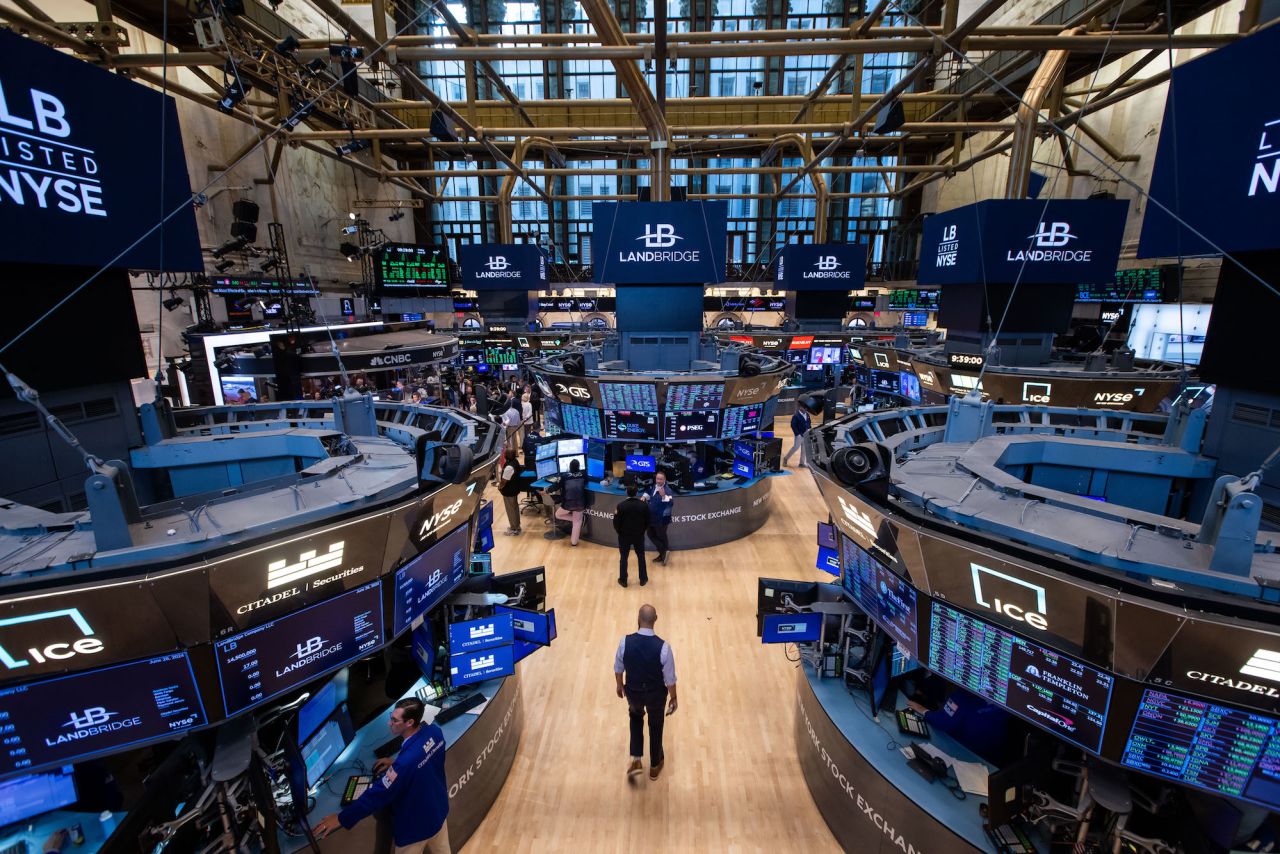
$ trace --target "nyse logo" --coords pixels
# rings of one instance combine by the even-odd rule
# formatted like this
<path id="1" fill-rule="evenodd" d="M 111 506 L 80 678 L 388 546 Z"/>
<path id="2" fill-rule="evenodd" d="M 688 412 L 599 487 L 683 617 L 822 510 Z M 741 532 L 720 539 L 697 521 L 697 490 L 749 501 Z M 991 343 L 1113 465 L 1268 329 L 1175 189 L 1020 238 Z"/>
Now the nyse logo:
<path id="1" fill-rule="evenodd" d="M 487 260 L 486 265 L 490 271 L 503 271 L 508 269 L 510 265 L 504 256 L 490 256 Z"/>
<path id="2" fill-rule="evenodd" d="M 1240 673 L 1264 679 L 1270 681 L 1280 683 L 1280 652 L 1264 649 L 1258 649 L 1245 665 L 1240 668 Z"/>
<path id="3" fill-rule="evenodd" d="M 94 637 L 95 632 L 76 607 L 17 617 L 0 619 L 0 630 L 8 627 L 56 620 L 63 617 L 70 619 L 83 636 L 70 642 L 57 642 L 27 649 L 25 653 L 39 664 L 68 659 L 78 654 L 90 655 L 102 652 L 104 648 L 102 641 Z M 29 658 L 18 658 L 11 654 L 5 646 L 0 645 L 0 660 L 9 670 L 30 666 Z"/>
<path id="4" fill-rule="evenodd" d="M 326 642 L 322 637 L 316 636 L 303 643 L 297 644 L 295 652 L 289 656 L 300 660 L 317 652 L 323 647 Z"/>
<path id="5" fill-rule="evenodd" d="M 67 723 L 62 724 L 63 727 L 78 730 L 107 723 L 113 717 L 119 716 L 117 712 L 108 712 L 103 706 L 84 709 L 82 715 L 72 712 Z"/>
<path id="6" fill-rule="evenodd" d="M 781 347 L 781 339 L 763 339 L 759 345 L 763 348 L 775 349 Z"/>
<path id="7" fill-rule="evenodd" d="M 1032 235 L 1028 235 L 1028 239 L 1035 239 L 1037 247 L 1056 248 L 1066 246 L 1070 240 L 1078 239 L 1078 236 L 1071 233 L 1069 223 L 1063 222 L 1053 222 L 1048 224 L 1050 228 L 1046 228 L 1046 223 L 1040 222 L 1038 231 Z"/>
<path id="8" fill-rule="evenodd" d="M 1094 402 L 1103 406 L 1118 405 L 1131 402 L 1135 398 L 1135 393 L 1101 392 L 1095 393 Z M 1135 392 L 1141 393 L 1137 389 Z"/>
<path id="9" fill-rule="evenodd" d="M 840 265 L 837 260 L 836 256 L 822 256 L 817 259 L 815 266 L 819 271 L 835 271 Z"/>
<path id="10" fill-rule="evenodd" d="M 453 503 L 432 515 L 422 522 L 418 529 L 417 538 L 421 540 L 437 532 L 459 512 L 463 503 L 463 499 L 459 499 Z"/>
<path id="11" fill-rule="evenodd" d="M 1280 127 L 1280 119 L 1265 122 L 1261 132 L 1248 194 L 1251 198 L 1261 189 L 1267 193 L 1275 193 L 1280 187 Z"/>
<path id="12" fill-rule="evenodd" d="M 1047 383 L 1023 382 L 1022 400 L 1025 402 L 1046 404 L 1050 402 L 1051 396 L 1051 384 Z"/>
<path id="13" fill-rule="evenodd" d="M 919 371 L 918 375 L 920 382 L 931 387 L 936 385 L 936 377 L 932 371 Z"/>
<path id="14" fill-rule="evenodd" d="M 314 549 L 302 552 L 297 562 L 289 563 L 286 558 L 268 563 L 267 578 L 267 586 L 268 590 L 338 567 L 342 564 L 344 553 L 344 540 L 332 544 L 322 553 Z"/>
<path id="15" fill-rule="evenodd" d="M 975 600 L 977 604 L 1042 631 L 1048 629 L 1045 588 L 1015 577 L 975 563 L 970 563 Z M 998 579 L 1033 592 L 1035 601 L 1034 610 L 1011 602 L 1007 602 L 992 594 L 988 601 L 988 593 L 983 590 L 984 577 L 989 588 L 996 584 L 991 579 Z"/>
<path id="16" fill-rule="evenodd" d="M 674 225 L 665 223 L 646 224 L 643 234 L 635 240 L 643 241 L 645 248 L 670 248 L 676 245 L 676 241 L 685 239 L 676 234 Z"/>
<path id="17" fill-rule="evenodd" d="M 578 399 L 588 400 L 592 397 L 589 389 L 581 386 L 574 385 L 570 386 L 560 383 L 556 383 L 555 387 L 558 394 L 567 396 Z"/>
<path id="18" fill-rule="evenodd" d="M 944 228 L 937 249 L 936 266 L 940 267 L 953 266 L 957 265 L 959 244 L 957 234 L 957 225 L 953 224 Z"/>

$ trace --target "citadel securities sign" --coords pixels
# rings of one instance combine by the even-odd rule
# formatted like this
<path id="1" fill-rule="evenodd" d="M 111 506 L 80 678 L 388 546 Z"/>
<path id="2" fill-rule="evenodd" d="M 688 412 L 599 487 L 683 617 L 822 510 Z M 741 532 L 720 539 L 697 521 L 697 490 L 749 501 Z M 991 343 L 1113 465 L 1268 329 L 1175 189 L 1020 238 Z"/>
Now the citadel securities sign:
<path id="1" fill-rule="evenodd" d="M 0 33 L 0 224 L 5 234 L 0 261 L 41 262 L 155 270 L 200 271 L 203 266 L 174 99 L 6 30 Z M 178 211 L 163 227 L 147 232 L 174 210 Z M 129 116 L 129 129 L 122 133 L 120 116 Z"/>
<path id="2" fill-rule="evenodd" d="M 546 256 L 535 244 L 469 244 L 458 247 L 458 261 L 461 272 L 461 284 L 464 288 L 476 290 L 533 290 L 545 287 L 547 280 L 547 269 Z"/>
<path id="3" fill-rule="evenodd" d="M 1013 283 L 1049 284 L 1110 280 L 1115 274 L 1128 204 L 1127 200 L 1101 199 L 1069 200 L 987 200 L 930 216 L 924 224 L 918 281 L 922 284 Z"/>
<path id="4" fill-rule="evenodd" d="M 645 202 L 597 203 L 593 205 L 593 280 L 598 283 L 633 284 L 719 283 L 724 281 L 727 244 L 727 203 L 719 201 Z"/>
<path id="5" fill-rule="evenodd" d="M 1146 207 L 1137 254 L 1142 258 L 1272 249 L 1280 242 L 1275 225 L 1280 214 L 1280 101 L 1269 88 L 1237 85 L 1258 69 L 1273 67 L 1280 48 L 1280 31 L 1273 26 L 1175 67 L 1170 82 L 1150 186 L 1151 199 Z M 1203 106 L 1212 103 L 1214 122 L 1203 121 Z M 1179 216 L 1189 227 L 1182 227 L 1161 205 Z M 1214 243 L 1216 248 L 1192 232 L 1191 228 Z"/>
<path id="6" fill-rule="evenodd" d="M 775 271 L 775 283 L 780 289 L 795 290 L 827 290 L 846 291 L 864 287 L 867 250 L 865 244 L 790 244 L 784 247 L 778 258 Z"/>

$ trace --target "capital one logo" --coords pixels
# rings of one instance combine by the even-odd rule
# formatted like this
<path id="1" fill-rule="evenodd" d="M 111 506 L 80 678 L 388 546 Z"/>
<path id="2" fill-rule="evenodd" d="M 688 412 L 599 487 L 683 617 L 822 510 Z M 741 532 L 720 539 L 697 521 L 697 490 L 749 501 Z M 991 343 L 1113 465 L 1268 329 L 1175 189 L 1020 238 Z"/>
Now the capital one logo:
<path id="1" fill-rule="evenodd" d="M 644 231 L 636 240 L 643 241 L 645 248 L 669 248 L 675 246 L 677 240 L 685 239 L 676 235 L 674 225 L 665 223 L 650 224 L 646 223 Z"/>
<path id="2" fill-rule="evenodd" d="M 1046 603 L 1047 599 L 1044 587 L 987 567 L 970 562 L 975 602 L 980 606 L 997 612 L 1042 631 L 1048 628 Z M 999 585 L 996 579 L 1029 591 L 1033 594 L 1035 608 L 1029 607 L 1029 600 L 1022 605 L 1007 601 L 1001 596 L 994 595 L 993 589 Z"/>
<path id="3" fill-rule="evenodd" d="M 510 265 L 504 256 L 490 256 L 487 261 L 486 265 L 490 271 L 503 271 L 508 269 Z"/>
<path id="4" fill-rule="evenodd" d="M 297 644 L 295 653 L 290 656 L 300 661 L 304 658 L 317 652 L 322 648 L 326 642 L 321 636 L 316 636 L 303 643 Z"/>
<path id="5" fill-rule="evenodd" d="M 268 590 L 341 566 L 344 554 L 344 541 L 339 541 L 330 545 L 323 552 L 314 549 L 302 552 L 296 562 L 289 563 L 287 559 L 281 559 L 269 563 L 267 570 L 267 586 Z"/>
<path id="6" fill-rule="evenodd" d="M 62 724 L 63 727 L 78 730 L 107 723 L 113 717 L 119 716 L 117 712 L 108 712 L 103 706 L 84 709 L 82 715 L 72 712 L 67 723 Z"/>
<path id="7" fill-rule="evenodd" d="M 1066 246 L 1070 241 L 1079 237 L 1071 233 L 1069 223 L 1063 222 L 1051 222 L 1046 230 L 1046 223 L 1041 222 L 1036 233 L 1028 236 L 1028 240 L 1034 238 L 1037 246 L 1051 248 Z"/>
<path id="8" fill-rule="evenodd" d="M 1049 403 L 1051 398 L 1051 383 L 1023 382 L 1022 400 L 1025 402 L 1034 403 Z"/>
<path id="9" fill-rule="evenodd" d="M 1240 668 L 1240 673 L 1280 683 L 1280 652 L 1264 649 L 1258 649 L 1245 665 Z"/>
<path id="10" fill-rule="evenodd" d="M 0 638 L 3 628 L 68 618 L 83 636 L 69 642 L 57 642 L 26 649 L 26 655 L 40 664 L 68 659 L 78 654 L 94 654 L 102 652 L 104 648 L 102 641 L 94 637 L 94 630 L 76 607 L 29 615 L 0 619 Z M 10 653 L 4 645 L 0 644 L 0 661 L 10 670 L 29 666 L 31 662 L 28 658 L 20 658 Z"/>
<path id="11" fill-rule="evenodd" d="M 832 256 L 828 255 L 819 257 L 815 265 L 816 269 L 820 271 L 832 271 L 837 269 L 840 265 L 837 260 L 836 256 Z"/>
<path id="12" fill-rule="evenodd" d="M 841 495 L 836 495 L 846 520 L 873 540 L 877 539 L 877 531 L 875 525 L 869 515 L 847 503 Z"/>

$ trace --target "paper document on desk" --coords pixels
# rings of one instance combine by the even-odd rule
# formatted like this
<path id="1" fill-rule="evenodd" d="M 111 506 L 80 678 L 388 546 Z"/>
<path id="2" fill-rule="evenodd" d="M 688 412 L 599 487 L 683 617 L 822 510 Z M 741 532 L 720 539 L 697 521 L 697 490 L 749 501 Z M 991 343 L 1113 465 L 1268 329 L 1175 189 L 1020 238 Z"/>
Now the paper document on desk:
<path id="1" fill-rule="evenodd" d="M 962 790 L 968 793 L 985 797 L 988 793 L 987 786 L 987 780 L 989 772 L 986 766 L 981 763 L 957 760 L 934 745 L 929 743 L 919 745 L 923 750 L 932 756 L 942 759 L 952 770 Z"/>

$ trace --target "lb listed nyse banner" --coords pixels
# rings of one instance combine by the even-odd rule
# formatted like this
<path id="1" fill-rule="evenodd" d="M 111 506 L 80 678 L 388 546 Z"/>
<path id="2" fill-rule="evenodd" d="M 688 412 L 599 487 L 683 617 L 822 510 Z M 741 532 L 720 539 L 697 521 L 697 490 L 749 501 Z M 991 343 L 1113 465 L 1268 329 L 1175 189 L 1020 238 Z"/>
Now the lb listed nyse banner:
<path id="1" fill-rule="evenodd" d="M 0 219 L 5 235 L 0 260 L 193 272 L 202 268 L 189 182 L 173 98 L 8 31 L 0 31 Z M 148 235 L 148 231 L 176 208 L 178 213 Z"/>

